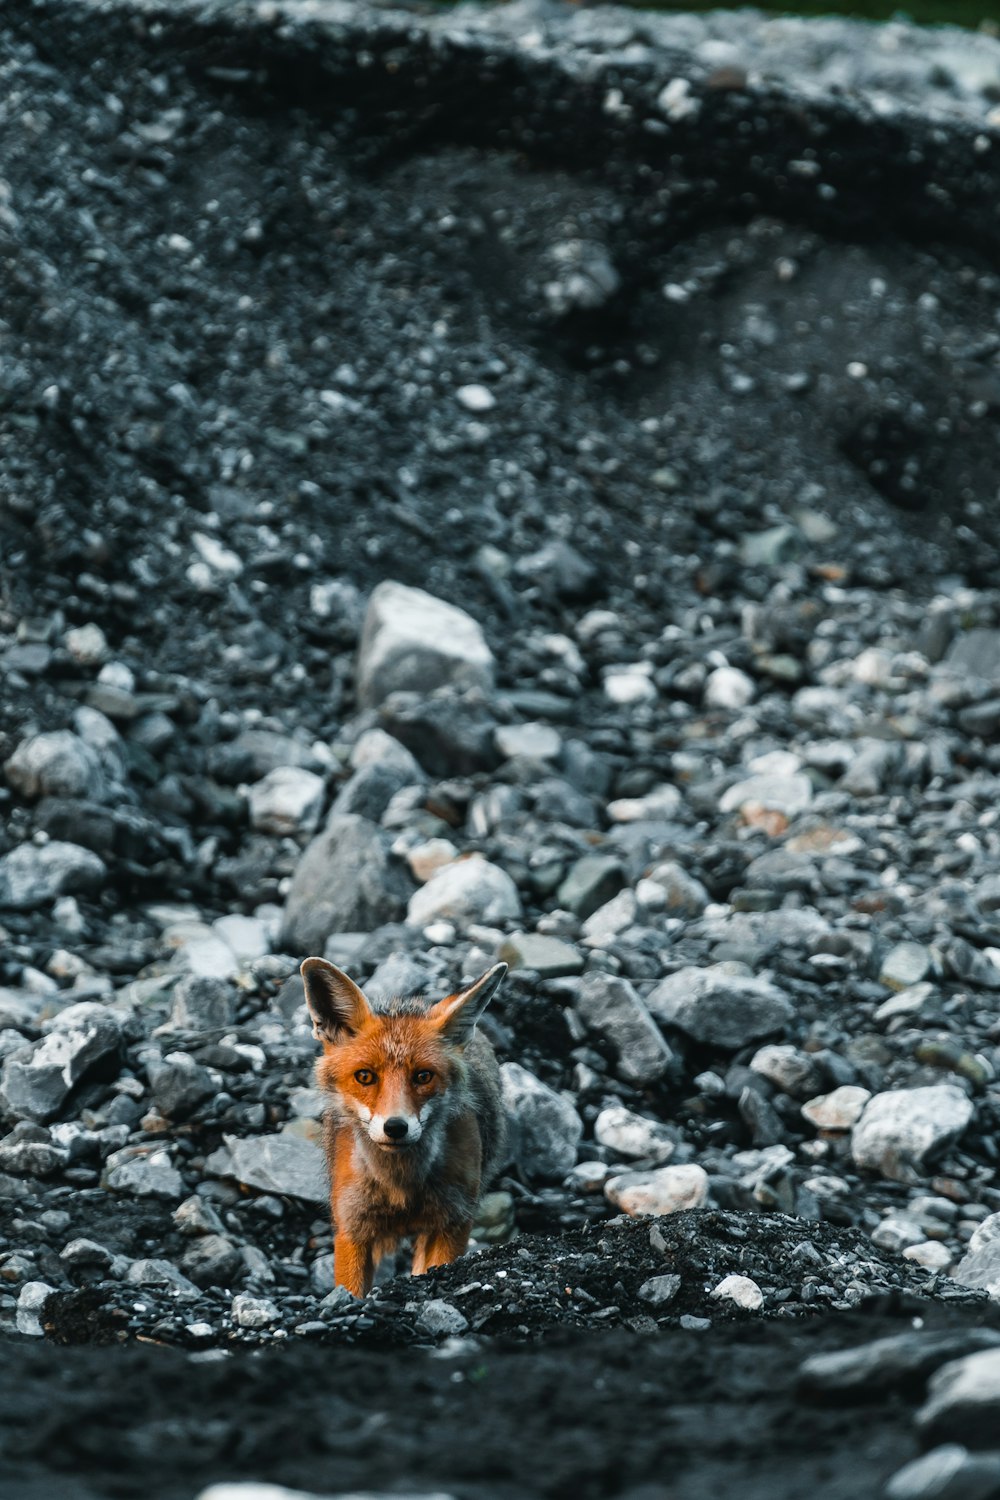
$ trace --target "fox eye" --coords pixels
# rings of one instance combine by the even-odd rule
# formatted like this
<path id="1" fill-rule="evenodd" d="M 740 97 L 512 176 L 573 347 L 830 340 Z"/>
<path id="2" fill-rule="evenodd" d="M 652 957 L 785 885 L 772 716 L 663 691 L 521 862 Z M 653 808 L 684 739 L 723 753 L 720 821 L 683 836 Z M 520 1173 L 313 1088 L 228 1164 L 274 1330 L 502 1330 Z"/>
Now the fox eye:
<path id="1" fill-rule="evenodd" d="M 362 1068 L 355 1071 L 354 1076 L 355 1080 L 361 1085 L 366 1086 L 373 1084 L 375 1081 L 375 1075 L 373 1071 L 367 1068 Z"/>
<path id="2" fill-rule="evenodd" d="M 431 1082 L 434 1077 L 434 1072 L 430 1069 L 420 1069 L 415 1072 L 413 1076 L 413 1081 L 416 1086 L 425 1086 Z"/>

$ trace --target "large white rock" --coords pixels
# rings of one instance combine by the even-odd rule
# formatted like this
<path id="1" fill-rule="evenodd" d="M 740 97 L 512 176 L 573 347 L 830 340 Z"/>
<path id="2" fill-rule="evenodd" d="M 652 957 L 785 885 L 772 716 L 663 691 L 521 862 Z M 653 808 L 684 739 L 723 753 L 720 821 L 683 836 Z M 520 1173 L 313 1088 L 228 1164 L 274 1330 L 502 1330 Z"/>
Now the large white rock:
<path id="1" fill-rule="evenodd" d="M 374 589 L 366 611 L 357 660 L 357 696 L 364 707 L 379 705 L 394 690 L 412 690 L 425 695 L 444 685 L 488 691 L 493 687 L 494 659 L 477 622 L 464 611 L 428 593 L 388 580 Z"/>
<path id="2" fill-rule="evenodd" d="M 477 855 L 466 859 L 459 859 L 441 868 L 411 896 L 406 917 L 411 925 L 420 926 L 442 919 L 493 924 L 509 919 L 516 920 L 521 918 L 521 903 L 515 883 L 504 870 Z"/>
<path id="3" fill-rule="evenodd" d="M 708 1177 L 703 1168 L 694 1163 L 662 1167 L 651 1171 L 623 1173 L 611 1178 L 605 1185 L 605 1194 L 610 1202 L 631 1216 L 664 1215 L 705 1206 L 708 1196 Z"/>
<path id="4" fill-rule="evenodd" d="M 926 1158 L 956 1141 L 971 1121 L 974 1111 L 972 1100 L 955 1084 L 942 1084 L 877 1094 L 871 1099 L 853 1130 L 851 1144 L 852 1155 L 856 1166 L 878 1171 L 885 1177 L 902 1182 L 915 1182 L 921 1176 Z"/>

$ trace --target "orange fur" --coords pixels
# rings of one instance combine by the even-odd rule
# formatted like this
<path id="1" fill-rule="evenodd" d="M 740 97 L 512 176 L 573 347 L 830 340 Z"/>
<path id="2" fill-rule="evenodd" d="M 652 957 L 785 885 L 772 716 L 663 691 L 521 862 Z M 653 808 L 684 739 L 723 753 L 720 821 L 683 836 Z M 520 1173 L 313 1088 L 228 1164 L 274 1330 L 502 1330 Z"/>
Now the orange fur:
<path id="1" fill-rule="evenodd" d="M 326 1120 L 326 1147 L 330 1171 L 336 1284 L 361 1297 L 370 1289 L 377 1261 L 407 1237 L 414 1241 L 414 1274 L 454 1259 L 466 1249 L 482 1184 L 499 1161 L 504 1133 L 498 1066 L 489 1043 L 475 1029 L 475 1022 L 501 981 L 507 966 L 498 964 L 472 986 L 433 1005 L 410 999 L 371 1003 L 346 975 L 324 960 L 312 958 L 302 965 L 307 1001 L 324 1052 L 317 1064 L 317 1081 L 331 1101 Z"/>

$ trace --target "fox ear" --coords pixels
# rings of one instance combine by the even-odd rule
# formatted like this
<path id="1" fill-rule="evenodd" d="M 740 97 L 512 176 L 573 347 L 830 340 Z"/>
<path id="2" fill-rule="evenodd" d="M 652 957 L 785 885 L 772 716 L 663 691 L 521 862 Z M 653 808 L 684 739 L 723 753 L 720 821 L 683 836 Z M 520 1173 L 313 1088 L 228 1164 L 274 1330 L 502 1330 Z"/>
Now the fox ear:
<path id="1" fill-rule="evenodd" d="M 307 1007 L 313 1023 L 313 1034 L 318 1040 L 337 1043 L 356 1033 L 371 1013 L 363 992 L 346 974 L 331 963 L 319 957 L 310 957 L 302 963 L 300 969 L 303 980 Z"/>
<path id="2" fill-rule="evenodd" d="M 473 1035 L 477 1022 L 496 992 L 508 970 L 508 965 L 501 962 L 492 967 L 469 987 L 438 1002 L 431 1009 L 428 1016 L 437 1023 L 443 1037 L 448 1041 L 460 1045 L 467 1043 Z"/>

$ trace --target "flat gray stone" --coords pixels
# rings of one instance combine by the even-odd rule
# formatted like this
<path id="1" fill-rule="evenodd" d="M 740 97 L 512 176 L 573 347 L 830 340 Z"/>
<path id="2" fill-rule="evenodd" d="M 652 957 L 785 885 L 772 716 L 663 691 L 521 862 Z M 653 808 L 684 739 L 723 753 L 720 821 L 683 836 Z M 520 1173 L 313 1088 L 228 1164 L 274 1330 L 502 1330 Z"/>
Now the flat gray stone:
<path id="1" fill-rule="evenodd" d="M 571 944 L 543 934 L 531 933 L 517 933 L 506 939 L 500 948 L 498 956 L 513 969 L 523 968 L 536 971 L 543 979 L 581 974 L 584 966 L 584 958 Z"/>
<path id="2" fill-rule="evenodd" d="M 225 1137 L 231 1160 L 231 1175 L 243 1184 L 265 1192 L 326 1204 L 329 1198 L 329 1181 L 324 1153 L 319 1146 L 297 1135 L 283 1133 L 269 1136 L 238 1138 L 230 1136 Z"/>
<path id="3" fill-rule="evenodd" d="M 623 886 L 624 872 L 620 861 L 613 856 L 595 854 L 583 856 L 574 863 L 557 891 L 556 898 L 559 907 L 571 912 L 583 921 L 609 901 Z"/>

